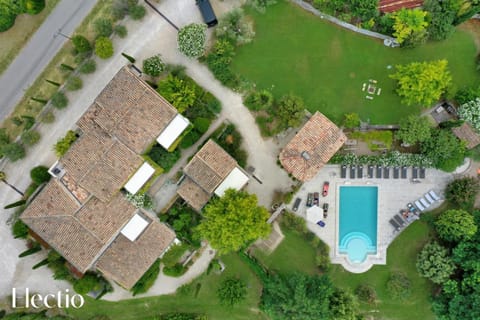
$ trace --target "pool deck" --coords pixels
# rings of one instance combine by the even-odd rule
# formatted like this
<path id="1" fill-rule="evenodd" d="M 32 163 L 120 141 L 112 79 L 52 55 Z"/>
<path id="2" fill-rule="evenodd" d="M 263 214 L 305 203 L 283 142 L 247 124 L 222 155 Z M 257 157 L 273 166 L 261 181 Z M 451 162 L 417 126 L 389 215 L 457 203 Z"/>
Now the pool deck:
<path id="1" fill-rule="evenodd" d="M 327 226 L 323 227 L 307 221 L 307 227 L 330 247 L 330 256 L 332 263 L 340 264 L 348 271 L 355 273 L 367 272 L 374 264 L 387 264 L 387 249 L 389 245 L 401 231 L 396 232 L 388 221 L 402 209 L 406 208 L 407 203 L 412 203 L 421 197 L 432 188 L 443 200 L 443 191 L 448 183 L 454 179 L 453 174 L 433 169 L 426 169 L 426 179 L 421 179 L 421 183 L 411 183 L 411 167 L 409 167 L 407 179 L 393 179 L 392 171 L 389 179 L 364 178 L 358 179 L 340 179 L 340 165 L 326 165 L 314 179 L 305 183 L 293 198 L 300 197 L 302 201 L 296 214 L 306 219 L 306 199 L 309 192 L 321 192 L 324 181 L 330 181 L 329 194 L 325 197 L 320 196 L 320 206 L 327 202 L 329 206 L 328 216 L 324 221 Z M 338 200 L 339 189 L 341 185 L 358 186 L 378 186 L 378 192 L 377 253 L 373 255 L 368 255 L 366 260 L 359 264 L 352 263 L 348 260 L 347 255 L 338 252 Z M 440 200 L 430 206 L 429 210 L 437 207 L 443 202 Z"/>

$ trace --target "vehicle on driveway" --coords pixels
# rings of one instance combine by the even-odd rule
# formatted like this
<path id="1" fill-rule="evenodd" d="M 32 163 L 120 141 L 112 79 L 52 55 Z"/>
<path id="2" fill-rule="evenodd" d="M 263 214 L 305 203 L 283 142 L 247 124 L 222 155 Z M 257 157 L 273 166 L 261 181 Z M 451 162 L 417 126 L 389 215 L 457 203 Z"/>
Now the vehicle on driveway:
<path id="1" fill-rule="evenodd" d="M 327 180 L 325 183 L 324 181 L 323 188 L 322 194 L 324 198 L 325 197 L 328 195 L 329 187 L 329 183 Z"/>
<path id="2" fill-rule="evenodd" d="M 319 193 L 317 192 L 316 191 L 313 195 L 313 204 L 318 206 L 319 204 Z"/>
<path id="3" fill-rule="evenodd" d="M 327 218 L 328 214 L 329 203 L 328 205 L 328 203 L 324 203 L 323 206 L 323 214 L 324 218 Z"/>
<path id="4" fill-rule="evenodd" d="M 311 207 L 313 204 L 313 195 L 312 193 L 308 193 L 306 206 L 309 207 Z"/>
<path id="5" fill-rule="evenodd" d="M 294 204 L 292 208 L 292 209 L 295 213 L 298 209 L 301 202 L 301 199 L 300 198 L 296 198 Z"/>

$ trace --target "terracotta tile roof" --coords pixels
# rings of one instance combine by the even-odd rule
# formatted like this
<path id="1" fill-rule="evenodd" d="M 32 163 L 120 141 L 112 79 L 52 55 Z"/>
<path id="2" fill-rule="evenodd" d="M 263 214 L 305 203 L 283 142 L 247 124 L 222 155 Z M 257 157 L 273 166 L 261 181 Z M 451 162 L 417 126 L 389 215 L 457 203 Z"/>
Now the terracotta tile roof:
<path id="1" fill-rule="evenodd" d="M 62 184 L 66 187 L 79 202 L 83 204 L 87 201 L 90 195 L 90 193 L 86 190 L 78 185 L 78 184 L 70 175 L 66 174 L 61 178 L 61 180 Z"/>
<path id="2" fill-rule="evenodd" d="M 192 180 L 190 178 L 186 177 L 177 190 L 178 195 L 179 195 L 193 208 L 198 211 L 202 209 L 209 200 L 212 194 L 205 191 Z"/>
<path id="3" fill-rule="evenodd" d="M 378 7 L 381 12 L 385 13 L 394 12 L 399 10 L 403 8 L 411 9 L 419 7 L 423 5 L 424 0 L 381 0 L 379 1 L 379 5 Z"/>
<path id="4" fill-rule="evenodd" d="M 475 147 L 480 144 L 480 136 L 475 131 L 469 124 L 465 122 L 465 123 L 458 127 L 452 128 L 452 132 L 461 140 L 465 141 L 467 143 L 466 148 L 471 149 Z"/>
<path id="5" fill-rule="evenodd" d="M 164 225 L 152 219 L 152 221 L 142 234 L 133 243 L 120 233 L 99 259 L 95 267 L 102 272 L 106 277 L 114 280 L 128 290 L 134 285 L 175 239 L 175 233 Z"/>
<path id="6" fill-rule="evenodd" d="M 321 113 L 316 112 L 296 135 L 280 153 L 279 158 L 285 170 L 301 181 L 306 181 L 312 179 L 319 171 L 340 148 L 347 139 L 343 132 L 332 122 Z"/>

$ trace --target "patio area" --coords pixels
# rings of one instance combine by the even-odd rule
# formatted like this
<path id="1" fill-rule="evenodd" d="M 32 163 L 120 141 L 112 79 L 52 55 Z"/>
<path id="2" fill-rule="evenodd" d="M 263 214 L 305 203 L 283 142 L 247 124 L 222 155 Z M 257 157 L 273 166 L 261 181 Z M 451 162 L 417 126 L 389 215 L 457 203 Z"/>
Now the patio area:
<path id="1" fill-rule="evenodd" d="M 320 207 L 325 203 L 329 204 L 328 216 L 324 219 L 325 227 L 321 227 L 314 223 L 307 221 L 307 227 L 330 247 L 330 257 L 333 264 L 341 264 L 348 272 L 359 273 L 368 271 L 374 264 L 387 264 L 387 249 L 390 244 L 403 229 L 397 232 L 389 222 L 401 209 L 405 209 L 407 204 L 416 200 L 432 189 L 443 199 L 443 191 L 446 185 L 453 179 L 454 175 L 433 169 L 427 169 L 425 178 L 416 183 L 412 182 L 412 172 L 411 167 L 407 173 L 407 179 L 393 179 L 392 175 L 388 178 L 374 178 L 344 179 L 340 178 L 340 165 L 326 165 L 315 178 L 305 183 L 293 199 L 300 197 L 302 201 L 296 214 L 306 219 L 306 202 L 308 193 L 321 192 L 324 181 L 330 181 L 330 190 L 326 197 L 320 196 L 319 203 Z M 338 215 L 339 199 L 339 187 L 344 185 L 355 186 L 378 186 L 377 243 L 377 254 L 369 254 L 363 263 L 351 263 L 346 254 L 340 253 L 338 249 L 339 227 Z M 442 199 L 430 206 L 429 210 L 436 208 L 442 203 Z"/>

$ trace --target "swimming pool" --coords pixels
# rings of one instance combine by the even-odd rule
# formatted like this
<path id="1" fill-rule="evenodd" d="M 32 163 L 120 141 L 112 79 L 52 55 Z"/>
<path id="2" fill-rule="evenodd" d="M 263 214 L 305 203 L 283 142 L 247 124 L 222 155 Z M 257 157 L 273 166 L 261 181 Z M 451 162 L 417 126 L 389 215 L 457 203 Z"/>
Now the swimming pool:
<path id="1" fill-rule="evenodd" d="M 377 250 L 377 214 L 378 188 L 371 186 L 340 186 L 339 195 L 339 233 L 338 244 L 340 253 L 346 253 L 351 263 L 361 263 L 366 260 L 367 254 L 375 254 Z"/>

